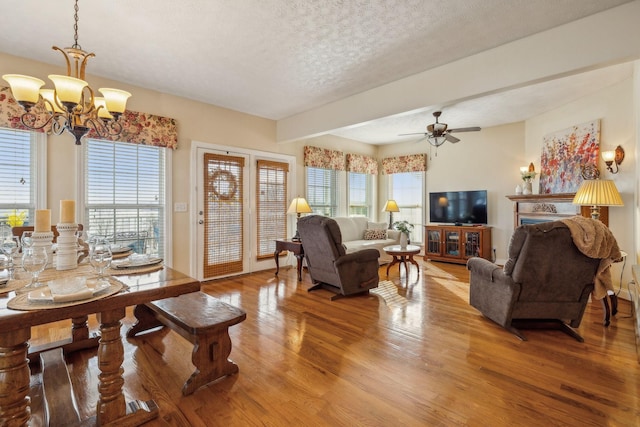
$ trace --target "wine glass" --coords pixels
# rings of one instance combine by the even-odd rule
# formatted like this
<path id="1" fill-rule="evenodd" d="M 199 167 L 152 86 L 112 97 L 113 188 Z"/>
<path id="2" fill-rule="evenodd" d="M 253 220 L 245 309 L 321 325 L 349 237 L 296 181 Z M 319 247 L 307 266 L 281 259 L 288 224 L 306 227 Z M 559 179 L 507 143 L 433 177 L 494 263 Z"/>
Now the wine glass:
<path id="1" fill-rule="evenodd" d="M 33 237 L 34 231 L 24 231 L 22 234 L 21 239 L 21 243 L 23 248 L 28 248 L 33 246 Z"/>
<path id="2" fill-rule="evenodd" d="M 0 244 L 0 248 L 7 258 L 8 279 L 15 279 L 14 275 L 15 269 L 14 258 L 19 252 L 21 248 L 20 241 L 20 237 L 11 235 L 10 237 L 5 236 Z"/>
<path id="3" fill-rule="evenodd" d="M 104 271 L 111 265 L 112 255 L 110 243 L 107 239 L 97 237 L 91 239 L 89 243 L 89 261 L 98 275 L 98 280 L 99 282 L 104 280 Z"/>
<path id="4" fill-rule="evenodd" d="M 38 281 L 39 274 L 45 269 L 48 261 L 48 255 L 45 247 L 40 247 L 32 246 L 25 248 L 23 246 L 22 266 L 25 271 L 31 274 L 31 282 L 24 288 L 27 289 L 35 288 L 39 286 Z"/>

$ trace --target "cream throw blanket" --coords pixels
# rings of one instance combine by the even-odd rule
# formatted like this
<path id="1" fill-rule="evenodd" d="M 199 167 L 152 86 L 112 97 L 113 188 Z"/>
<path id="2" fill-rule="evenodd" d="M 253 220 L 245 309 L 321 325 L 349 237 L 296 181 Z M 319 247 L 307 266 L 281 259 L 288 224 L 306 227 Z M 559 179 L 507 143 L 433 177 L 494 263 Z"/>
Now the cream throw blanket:
<path id="1" fill-rule="evenodd" d="M 622 261 L 622 255 L 615 238 L 607 226 L 600 221 L 585 217 L 579 216 L 573 217 L 561 220 L 570 230 L 574 244 L 586 256 L 592 258 L 598 258 L 601 260 L 596 274 L 595 283 L 593 294 L 594 298 L 601 299 L 605 297 L 608 290 L 614 291 L 611 277 L 610 266 L 615 262 Z"/>

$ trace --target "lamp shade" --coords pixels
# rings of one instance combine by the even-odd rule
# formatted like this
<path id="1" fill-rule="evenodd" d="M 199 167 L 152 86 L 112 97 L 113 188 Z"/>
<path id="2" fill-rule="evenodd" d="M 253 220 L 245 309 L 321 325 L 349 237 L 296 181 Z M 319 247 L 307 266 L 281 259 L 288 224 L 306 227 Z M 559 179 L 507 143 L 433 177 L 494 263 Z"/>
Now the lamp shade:
<path id="1" fill-rule="evenodd" d="M 593 180 L 584 180 L 575 195 L 572 203 L 578 205 L 597 206 L 623 206 L 624 204 L 615 184 L 612 180 L 604 180 L 597 179 Z"/>
<path id="2" fill-rule="evenodd" d="M 395 200 L 391 199 L 388 199 L 383 209 L 383 212 L 400 212 L 400 210 Z"/>
<path id="3" fill-rule="evenodd" d="M 46 83 L 39 79 L 28 76 L 13 74 L 8 74 L 1 77 L 10 84 L 12 94 L 18 102 L 28 102 L 34 104 L 39 101 L 39 89 Z"/>
<path id="4" fill-rule="evenodd" d="M 83 89 L 88 85 L 86 81 L 69 76 L 59 75 L 48 75 L 49 79 L 54 83 L 57 96 L 63 104 L 69 103 L 72 104 L 79 104 L 82 96 Z"/>
<path id="5" fill-rule="evenodd" d="M 291 214 L 310 213 L 313 211 L 312 210 L 304 197 L 295 197 L 292 201 L 287 211 L 287 214 Z"/>
<path id="6" fill-rule="evenodd" d="M 128 99 L 131 95 L 129 92 L 117 89 L 109 88 L 99 88 L 99 91 L 103 94 L 106 104 L 107 110 L 111 113 L 124 113 L 126 108 L 126 104 Z"/>

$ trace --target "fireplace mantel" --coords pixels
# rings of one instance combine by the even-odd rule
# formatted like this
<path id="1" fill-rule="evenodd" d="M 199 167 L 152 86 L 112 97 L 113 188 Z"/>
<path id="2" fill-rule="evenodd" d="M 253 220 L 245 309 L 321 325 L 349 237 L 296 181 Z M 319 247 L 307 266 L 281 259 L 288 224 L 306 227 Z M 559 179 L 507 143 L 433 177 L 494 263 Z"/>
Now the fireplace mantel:
<path id="1" fill-rule="evenodd" d="M 576 193 L 558 193 L 554 194 L 509 195 L 506 198 L 514 202 L 514 228 L 524 223 L 529 223 L 542 222 L 565 218 L 579 214 L 586 217 L 591 217 L 590 206 L 580 206 L 571 204 Z M 600 219 L 604 224 L 608 226 L 608 207 L 603 205 L 600 209 Z"/>

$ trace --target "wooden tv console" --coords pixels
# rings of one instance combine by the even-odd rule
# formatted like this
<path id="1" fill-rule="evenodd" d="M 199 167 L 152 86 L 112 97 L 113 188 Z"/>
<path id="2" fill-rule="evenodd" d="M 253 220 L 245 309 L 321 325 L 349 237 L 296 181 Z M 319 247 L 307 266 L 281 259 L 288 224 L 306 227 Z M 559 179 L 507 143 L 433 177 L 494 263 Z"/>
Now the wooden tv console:
<path id="1" fill-rule="evenodd" d="M 476 257 L 481 257 L 491 261 L 491 227 L 487 226 L 466 226 L 444 225 L 425 225 L 425 232 L 426 239 L 425 246 L 425 256 L 428 260 L 465 264 L 469 258 Z"/>

